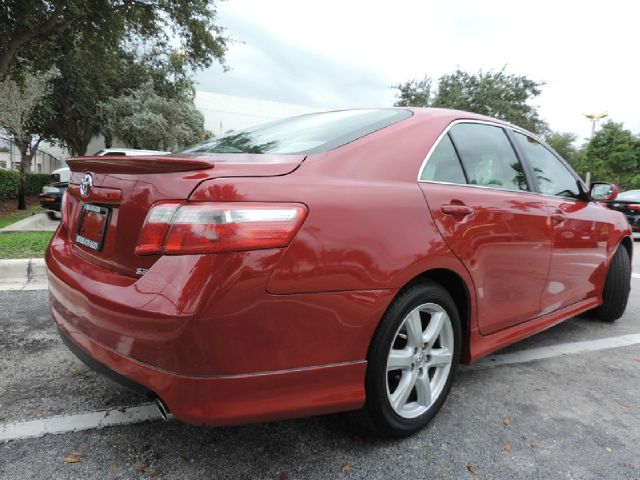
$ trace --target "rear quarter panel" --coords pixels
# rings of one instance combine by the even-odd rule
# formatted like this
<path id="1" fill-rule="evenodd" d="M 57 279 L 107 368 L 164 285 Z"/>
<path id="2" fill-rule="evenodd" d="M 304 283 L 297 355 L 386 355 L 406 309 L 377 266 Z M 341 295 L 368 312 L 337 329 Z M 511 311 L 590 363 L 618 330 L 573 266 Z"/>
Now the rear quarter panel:
<path id="1" fill-rule="evenodd" d="M 293 174 L 269 179 L 249 178 L 219 179 L 205 182 L 190 196 L 193 201 L 253 201 L 298 202 L 306 204 L 309 212 L 306 221 L 279 261 L 268 285 L 268 292 L 279 294 L 400 288 L 412 278 L 430 268 L 442 268 L 446 265 L 463 275 L 467 273 L 444 243 L 433 222 L 417 179 L 417 173 L 427 152 L 444 127 L 451 121 L 450 116 L 436 116 L 411 118 L 332 151 L 308 157 Z"/>

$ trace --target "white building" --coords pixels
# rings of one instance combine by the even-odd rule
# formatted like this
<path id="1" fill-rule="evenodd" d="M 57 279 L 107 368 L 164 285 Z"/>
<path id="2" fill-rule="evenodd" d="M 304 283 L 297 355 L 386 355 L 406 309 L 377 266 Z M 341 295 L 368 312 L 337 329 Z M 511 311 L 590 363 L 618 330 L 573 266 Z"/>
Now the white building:
<path id="1" fill-rule="evenodd" d="M 317 107 L 255 99 L 251 98 L 226 95 L 211 92 L 197 91 L 195 98 L 195 106 L 203 113 L 205 120 L 205 128 L 210 131 L 216 136 L 220 136 L 227 132 L 243 129 L 271 121 L 292 116 L 319 111 Z"/>
<path id="2" fill-rule="evenodd" d="M 51 173 L 52 171 L 65 165 L 64 160 L 68 155 L 65 151 L 53 145 L 42 142 L 39 149 L 32 159 L 30 173 Z M 21 159 L 20 153 L 16 145 L 7 137 L 0 133 L 0 169 L 17 169 Z"/>

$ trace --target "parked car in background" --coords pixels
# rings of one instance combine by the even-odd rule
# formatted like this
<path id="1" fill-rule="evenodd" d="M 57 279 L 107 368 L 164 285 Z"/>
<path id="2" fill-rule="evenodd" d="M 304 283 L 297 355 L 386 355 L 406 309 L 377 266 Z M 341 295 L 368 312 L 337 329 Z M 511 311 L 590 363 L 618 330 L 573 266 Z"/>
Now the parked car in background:
<path id="1" fill-rule="evenodd" d="M 640 190 L 631 190 L 619 194 L 614 200 L 607 202 L 607 206 L 611 209 L 624 213 L 632 229 L 633 233 L 634 239 L 640 239 Z"/>
<path id="2" fill-rule="evenodd" d="M 172 153 L 167 151 L 145 150 L 138 149 L 118 148 L 106 148 L 100 150 L 93 155 L 96 156 L 136 156 L 159 155 L 166 155 Z"/>
<path id="3" fill-rule="evenodd" d="M 54 213 L 59 213 L 61 210 L 62 198 L 68 186 L 68 182 L 58 182 L 43 186 L 43 191 L 39 196 L 40 206 L 48 210 L 49 216 L 53 218 L 57 216 Z"/>
<path id="4" fill-rule="evenodd" d="M 68 166 L 52 171 L 51 178 L 51 183 L 43 187 L 42 192 L 39 197 L 41 207 L 47 209 L 50 217 L 55 218 L 61 209 L 62 198 L 68 186 L 68 182 L 70 177 L 70 170 Z M 103 149 L 96 152 L 95 156 L 136 156 L 165 155 L 171 153 L 166 151 L 145 150 L 122 148 L 112 148 L 108 149 Z"/>
<path id="5" fill-rule="evenodd" d="M 48 211 L 47 213 L 52 219 L 57 217 L 61 209 L 62 198 L 67 188 L 69 179 L 71 173 L 69 167 L 63 167 L 53 171 L 50 176 L 50 183 L 42 187 L 42 192 L 39 196 L 40 205 Z"/>
<path id="6" fill-rule="evenodd" d="M 595 182 L 590 190 L 561 158 L 532 134 L 513 125 L 484 116 L 452 110 L 399 108 L 342 111 L 303 115 L 216 138 L 177 154 L 131 159 L 116 156 L 69 159 L 72 172 L 61 224 L 46 253 L 52 316 L 64 341 L 85 363 L 157 401 L 161 413 L 195 424 L 226 425 L 352 410 L 373 431 L 386 436 L 405 436 L 425 426 L 445 402 L 459 362 L 467 363 L 588 310 L 603 321 L 613 322 L 624 313 L 630 289 L 632 247 L 631 230 L 624 216 L 599 203 L 614 199 L 616 187 Z"/>

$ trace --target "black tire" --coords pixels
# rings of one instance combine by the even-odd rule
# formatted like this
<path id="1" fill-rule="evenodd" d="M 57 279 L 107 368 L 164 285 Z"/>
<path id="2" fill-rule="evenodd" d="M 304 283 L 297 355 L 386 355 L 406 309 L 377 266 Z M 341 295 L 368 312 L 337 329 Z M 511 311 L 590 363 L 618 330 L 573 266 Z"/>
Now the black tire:
<path id="1" fill-rule="evenodd" d="M 366 402 L 363 409 L 355 413 L 356 420 L 378 436 L 398 438 L 410 435 L 426 426 L 440 409 L 449 393 L 459 361 L 461 337 L 460 319 L 456 305 L 449 293 L 440 285 L 430 280 L 411 285 L 399 293 L 392 302 L 382 318 L 371 343 L 367 357 L 368 362 L 365 382 Z M 450 370 L 444 386 L 438 398 L 424 413 L 417 417 L 408 419 L 400 416 L 393 410 L 388 399 L 386 383 L 386 368 L 388 353 L 397 332 L 406 316 L 414 309 L 425 303 L 434 303 L 444 308 L 450 318 L 454 336 L 454 351 Z"/>
<path id="2" fill-rule="evenodd" d="M 593 315 L 600 320 L 608 322 L 613 322 L 622 316 L 626 308 L 630 292 L 631 272 L 631 264 L 628 252 L 624 246 L 620 246 L 614 255 L 608 271 L 602 296 L 603 298 L 603 304 L 599 307 L 593 310 Z"/>

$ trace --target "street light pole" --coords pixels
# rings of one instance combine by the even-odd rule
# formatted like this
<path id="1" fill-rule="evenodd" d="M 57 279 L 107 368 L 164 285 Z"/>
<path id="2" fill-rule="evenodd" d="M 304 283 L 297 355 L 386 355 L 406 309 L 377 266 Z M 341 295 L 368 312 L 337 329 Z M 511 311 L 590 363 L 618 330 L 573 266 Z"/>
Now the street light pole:
<path id="1" fill-rule="evenodd" d="M 585 117 L 592 121 L 591 137 L 589 138 L 593 138 L 595 131 L 596 123 L 605 118 L 608 116 L 608 113 L 602 112 L 598 112 L 594 113 L 584 114 Z"/>

